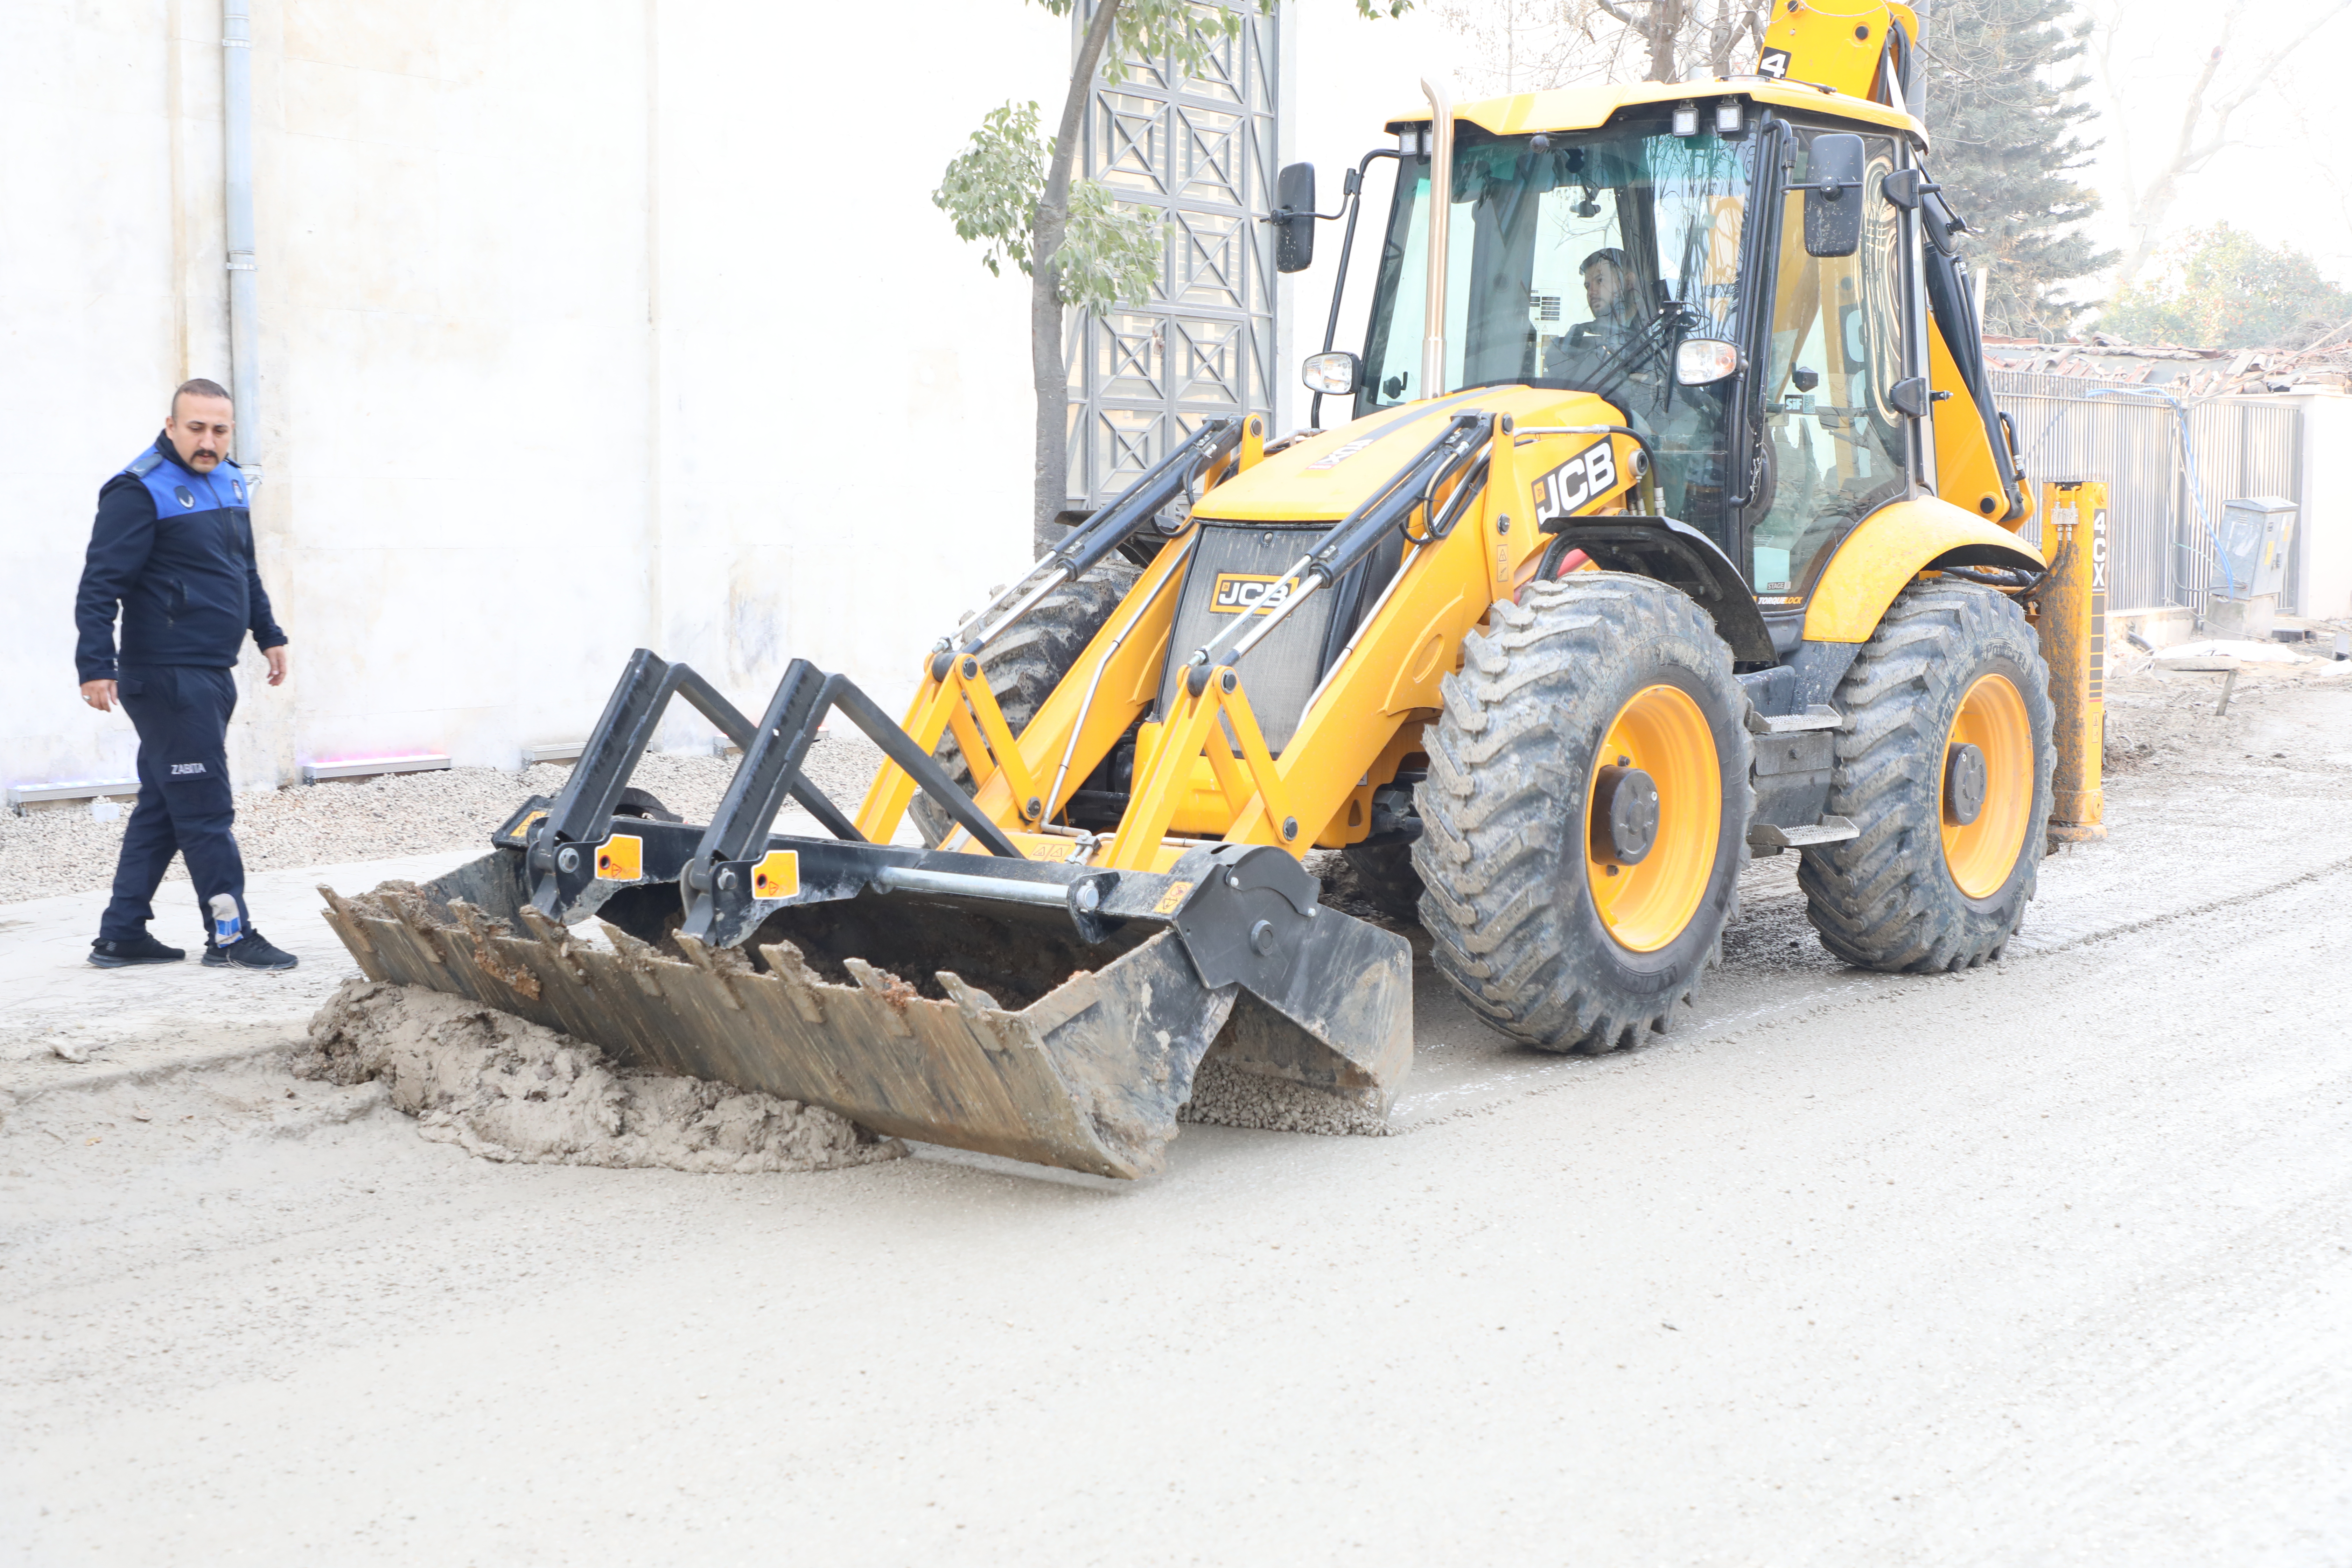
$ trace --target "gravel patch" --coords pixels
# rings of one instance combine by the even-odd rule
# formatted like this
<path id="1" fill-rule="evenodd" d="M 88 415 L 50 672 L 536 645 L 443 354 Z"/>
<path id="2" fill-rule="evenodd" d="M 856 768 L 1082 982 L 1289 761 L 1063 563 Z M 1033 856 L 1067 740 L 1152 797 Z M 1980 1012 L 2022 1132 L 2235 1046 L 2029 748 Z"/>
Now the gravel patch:
<path id="1" fill-rule="evenodd" d="M 1286 1080 L 1240 1071 L 1213 1060 L 1204 1060 L 1196 1071 L 1192 1097 L 1178 1111 L 1178 1121 L 1320 1135 L 1384 1137 L 1397 1133 L 1381 1114 L 1360 1103 Z"/>
<path id="2" fill-rule="evenodd" d="M 533 795 L 556 795 L 570 774 L 566 765 L 544 764 L 520 772 L 467 768 L 258 791 L 236 795 L 236 837 L 249 872 L 331 865 L 480 845 L 517 805 Z M 129 812 L 111 821 L 99 821 L 88 808 L 50 808 L 18 816 L 0 811 L 0 904 L 110 887 Z M 643 759 L 632 781 L 689 821 L 706 821 L 718 806 L 739 759 L 689 754 L 655 754 Z M 845 812 L 854 812 L 881 758 L 870 742 L 855 732 L 822 735 L 810 752 L 805 772 Z M 175 858 L 165 884 L 186 881 L 185 867 Z"/>

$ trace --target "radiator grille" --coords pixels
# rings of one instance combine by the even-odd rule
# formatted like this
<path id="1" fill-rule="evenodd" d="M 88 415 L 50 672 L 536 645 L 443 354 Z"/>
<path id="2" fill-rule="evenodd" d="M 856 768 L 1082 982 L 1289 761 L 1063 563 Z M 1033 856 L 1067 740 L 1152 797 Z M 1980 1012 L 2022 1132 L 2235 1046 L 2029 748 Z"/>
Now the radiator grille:
<path id="1" fill-rule="evenodd" d="M 1314 547 L 1328 525 L 1306 528 L 1202 522 L 1201 542 L 1188 563 L 1160 694 L 1158 716 L 1166 716 L 1190 654 L 1231 626 L 1234 616 L 1264 614 L 1277 575 Z M 1369 595 L 1376 595 L 1397 566 L 1398 548 L 1384 547 L 1332 587 L 1307 601 L 1245 657 L 1239 667 L 1245 693 L 1272 752 L 1281 753 L 1302 719 L 1305 704 L 1357 619 Z"/>

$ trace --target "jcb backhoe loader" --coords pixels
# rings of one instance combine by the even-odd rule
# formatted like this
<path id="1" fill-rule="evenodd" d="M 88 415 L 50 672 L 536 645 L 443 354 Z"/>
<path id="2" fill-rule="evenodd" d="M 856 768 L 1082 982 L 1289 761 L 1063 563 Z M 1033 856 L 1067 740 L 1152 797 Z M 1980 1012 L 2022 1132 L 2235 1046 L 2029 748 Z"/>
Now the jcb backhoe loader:
<path id="1" fill-rule="evenodd" d="M 367 974 L 467 994 L 653 1064 L 829 1106 L 877 1131 L 1122 1177 L 1157 1166 L 1205 1058 L 1385 1110 L 1411 1062 L 1411 956 L 1404 937 L 1324 903 L 1307 851 L 1343 850 L 1370 899 L 1428 930 L 1439 971 L 1499 1030 L 1545 1050 L 1612 1051 L 1667 1026 L 1716 958 L 1748 855 L 1798 850 L 1812 921 L 1833 954 L 1878 970 L 1942 970 L 1996 959 L 2024 917 L 2047 835 L 2096 832 L 2095 773 L 2068 781 L 2073 827 L 2052 821 L 2058 738 L 2085 752 L 2088 575 L 2048 571 L 2011 439 L 1988 395 L 1975 305 L 1913 112 L 1912 13 L 1879 0 L 1784 0 L 1752 76 L 1530 93 L 1399 118 L 1396 172 L 1363 352 L 1317 354 L 1305 372 L 1318 399 L 1353 400 L 1347 423 L 1270 442 L 1264 415 L 1205 423 L 923 658 L 919 693 L 896 724 L 845 679 L 794 660 L 756 724 L 687 668 L 636 652 L 561 795 L 520 808 L 485 858 L 431 885 L 330 900 L 332 921 Z M 714 820 L 679 824 L 626 786 L 670 698 L 684 697 L 743 749 Z M 869 734 L 888 759 L 853 815 L 813 787 L 800 765 L 828 712 Z M 1283 266 L 1301 265 L 1314 232 L 1311 170 L 1286 172 L 1274 225 Z M 797 799 L 827 836 L 775 832 L 786 799 Z M 2073 661 L 2057 714 L 2043 642 Z M 610 948 L 570 934 L 591 914 L 610 927 Z M 893 843 L 913 806 L 923 843 Z"/>

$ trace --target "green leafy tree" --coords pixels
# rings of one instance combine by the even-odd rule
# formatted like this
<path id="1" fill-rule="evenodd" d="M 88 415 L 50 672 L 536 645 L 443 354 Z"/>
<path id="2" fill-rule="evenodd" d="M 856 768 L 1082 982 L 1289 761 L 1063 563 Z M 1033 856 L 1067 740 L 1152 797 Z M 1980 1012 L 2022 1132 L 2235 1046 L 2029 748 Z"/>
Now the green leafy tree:
<path id="1" fill-rule="evenodd" d="M 1951 204 L 1975 230 L 1971 257 L 1987 269 L 1986 330 L 2002 336 L 2057 336 L 2085 305 L 2067 299 L 2065 286 L 2111 265 L 2116 253 L 2096 251 L 2079 226 L 2099 208 L 2097 195 L 2073 178 L 2097 145 L 2081 134 L 2094 109 L 2078 96 L 2090 79 L 2075 64 L 2084 57 L 2091 22 L 2076 16 L 2072 0 L 1937 0 L 1920 6 L 1925 118 L 1932 138 L 1931 164 Z"/>
<path id="2" fill-rule="evenodd" d="M 1168 58 L 1184 73 L 1200 70 L 1221 42 L 1239 35 L 1245 20 L 1242 9 L 1183 0 L 1097 0 L 1074 58 L 1067 91 L 1054 136 L 1041 140 L 1037 103 L 1009 103 L 991 111 L 948 168 L 931 199 L 951 217 L 960 237 L 983 245 L 982 263 L 996 274 L 1007 261 L 1031 279 L 1032 372 L 1035 404 L 1034 535 L 1039 552 L 1053 544 L 1066 496 L 1067 391 L 1063 354 L 1064 310 L 1070 305 L 1102 314 L 1117 304 L 1142 302 L 1158 275 L 1163 246 L 1162 225 L 1148 215 L 1122 207 L 1102 182 L 1072 178 L 1083 118 L 1096 76 L 1121 80 L 1123 60 Z M 1412 0 L 1355 0 L 1364 17 L 1402 16 Z M 1054 16 L 1068 16 L 1074 0 L 1033 0 Z M 1262 15 L 1273 15 L 1281 0 L 1240 0 Z"/>
<path id="3" fill-rule="evenodd" d="M 2269 247 L 2224 222 L 2190 231 L 2157 251 L 2155 272 L 2118 291 L 2096 323 L 2102 334 L 2128 342 L 2163 342 L 2206 349 L 2262 347 L 2301 348 L 2344 324 L 2352 324 L 2352 291 L 2325 279 L 2311 258 L 2287 246 Z"/>

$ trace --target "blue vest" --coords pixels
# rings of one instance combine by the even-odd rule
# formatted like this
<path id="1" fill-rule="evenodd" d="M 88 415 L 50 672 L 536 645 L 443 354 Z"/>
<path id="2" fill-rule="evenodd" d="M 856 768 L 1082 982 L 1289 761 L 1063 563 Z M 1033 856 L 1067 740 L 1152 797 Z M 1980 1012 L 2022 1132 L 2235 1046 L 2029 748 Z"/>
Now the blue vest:
<path id="1" fill-rule="evenodd" d="M 256 568 L 248 491 L 236 465 L 225 458 L 210 475 L 198 475 L 158 447 L 146 448 L 120 471 L 142 485 L 155 510 L 155 525 L 144 563 L 122 597 L 121 663 L 127 665 L 188 665 L 226 668 L 233 665 L 247 631 L 272 626 Z"/>
<path id="2" fill-rule="evenodd" d="M 249 508 L 249 499 L 237 467 L 233 460 L 224 458 L 211 475 L 201 477 L 166 459 L 163 452 L 152 445 L 119 471 L 139 479 L 153 499 L 159 521 L 174 515 L 195 511 Z"/>

